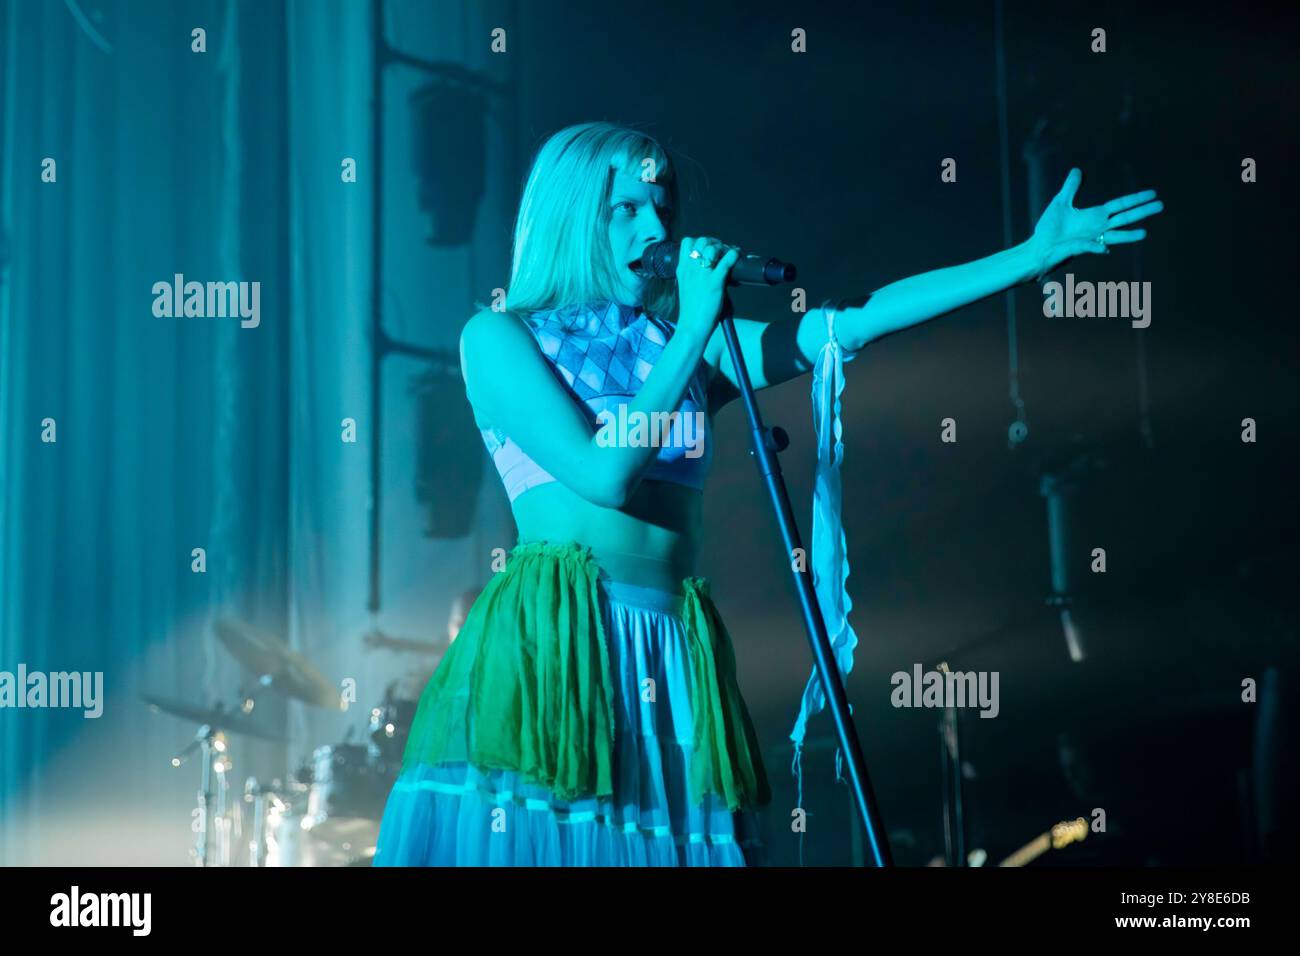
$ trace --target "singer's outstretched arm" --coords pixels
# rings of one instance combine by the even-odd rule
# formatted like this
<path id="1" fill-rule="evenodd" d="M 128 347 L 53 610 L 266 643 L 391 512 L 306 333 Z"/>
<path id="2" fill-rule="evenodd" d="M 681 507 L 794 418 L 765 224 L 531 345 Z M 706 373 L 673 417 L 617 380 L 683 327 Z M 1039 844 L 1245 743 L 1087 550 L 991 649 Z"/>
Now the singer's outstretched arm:
<path id="1" fill-rule="evenodd" d="M 885 285 L 868 296 L 845 300 L 835 320 L 836 336 L 846 351 L 857 351 L 876 339 L 937 317 L 1041 275 L 1079 254 L 1108 252 L 1108 246 L 1145 239 L 1146 229 L 1120 229 L 1164 209 L 1154 190 L 1143 190 L 1085 210 L 1071 205 L 1083 174 L 1072 168 L 1063 187 L 1043 213 L 1031 237 L 1014 247 L 974 261 L 923 273 Z M 743 356 L 755 389 L 776 385 L 808 372 L 826 340 L 826 317 L 820 305 L 787 322 L 769 323 L 737 318 L 735 325 Z M 704 356 L 715 372 L 710 405 L 715 409 L 736 396 L 734 372 L 721 328 L 714 331 Z"/>

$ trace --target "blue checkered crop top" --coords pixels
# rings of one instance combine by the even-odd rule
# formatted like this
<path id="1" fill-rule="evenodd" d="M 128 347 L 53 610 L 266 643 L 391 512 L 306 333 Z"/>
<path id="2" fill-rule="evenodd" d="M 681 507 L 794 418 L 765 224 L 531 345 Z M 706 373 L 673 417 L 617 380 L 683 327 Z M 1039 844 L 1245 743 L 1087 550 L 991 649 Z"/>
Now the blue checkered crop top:
<path id="1" fill-rule="evenodd" d="M 594 431 L 606 427 L 609 440 L 659 445 L 658 454 L 643 477 L 702 489 L 712 460 L 712 437 L 707 405 L 707 367 L 702 361 L 672 421 L 641 419 L 629 414 L 625 404 L 639 391 L 672 333 L 671 326 L 647 314 L 643 309 L 612 301 L 602 301 L 536 312 L 523 319 L 555 373 L 575 399 L 585 407 Z M 527 490 L 557 480 L 528 457 L 519 446 L 497 428 L 479 428 L 511 502 Z"/>

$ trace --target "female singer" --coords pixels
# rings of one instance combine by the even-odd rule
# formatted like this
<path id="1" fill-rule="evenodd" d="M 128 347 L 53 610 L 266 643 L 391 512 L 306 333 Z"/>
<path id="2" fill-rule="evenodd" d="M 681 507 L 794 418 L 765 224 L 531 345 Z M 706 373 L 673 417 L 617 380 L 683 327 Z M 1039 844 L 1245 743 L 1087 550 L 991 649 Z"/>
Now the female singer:
<path id="1" fill-rule="evenodd" d="M 605 123 L 585 123 L 555 132 L 535 155 L 515 222 L 512 271 L 503 309 L 483 308 L 467 322 L 459 342 L 467 396 L 511 503 L 520 538 L 474 604 L 459 636 L 426 686 L 381 827 L 374 865 L 744 866 L 761 860 L 756 812 L 771 796 L 748 711 L 738 686 L 731 640 L 695 567 L 702 536 L 701 492 L 712 456 L 711 416 L 738 393 L 717 320 L 736 249 L 712 237 L 682 237 L 675 281 L 642 278 L 631 267 L 651 244 L 672 238 L 679 211 L 677 175 L 666 151 L 645 133 Z M 847 356 L 890 332 L 923 322 L 1043 273 L 1072 256 L 1142 239 L 1146 232 L 1119 228 L 1161 210 L 1150 190 L 1082 211 L 1071 206 L 1081 175 L 1073 169 L 1028 241 L 980 260 L 907 278 L 837 307 L 834 330 Z M 826 310 L 813 308 L 787 325 L 734 319 L 754 388 L 770 387 L 808 372 L 828 336 Z"/>

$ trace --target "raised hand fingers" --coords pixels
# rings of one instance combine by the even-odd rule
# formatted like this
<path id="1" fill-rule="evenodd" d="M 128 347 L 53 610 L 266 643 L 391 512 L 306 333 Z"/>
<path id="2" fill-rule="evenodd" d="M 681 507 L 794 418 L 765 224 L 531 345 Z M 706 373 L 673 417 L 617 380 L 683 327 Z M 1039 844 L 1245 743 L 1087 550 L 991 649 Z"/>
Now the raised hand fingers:
<path id="1" fill-rule="evenodd" d="M 1059 196 L 1067 205 L 1072 205 L 1076 193 L 1081 182 L 1082 176 L 1081 170 L 1077 168 L 1072 168 L 1068 174 Z"/>
<path id="2" fill-rule="evenodd" d="M 1103 205 L 1103 209 L 1109 215 L 1121 212 L 1133 206 L 1155 199 L 1157 191 L 1149 189 L 1111 200 Z"/>
<path id="3" fill-rule="evenodd" d="M 1107 221 L 1108 227 L 1120 227 L 1148 217 L 1162 211 L 1164 207 L 1162 201 L 1156 201 L 1110 216 Z M 1139 196 L 1145 194 L 1133 194 Z"/>
<path id="4" fill-rule="evenodd" d="M 1136 242 L 1143 240 L 1146 236 L 1146 229 L 1126 230 L 1114 230 L 1109 228 L 1103 233 L 1106 245 L 1115 245 Z"/>

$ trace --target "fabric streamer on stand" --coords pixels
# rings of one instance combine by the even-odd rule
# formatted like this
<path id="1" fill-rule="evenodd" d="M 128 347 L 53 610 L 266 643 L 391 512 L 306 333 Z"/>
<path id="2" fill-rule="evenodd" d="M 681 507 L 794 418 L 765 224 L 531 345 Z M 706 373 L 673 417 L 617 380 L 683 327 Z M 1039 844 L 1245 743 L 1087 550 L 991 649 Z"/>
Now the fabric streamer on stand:
<path id="1" fill-rule="evenodd" d="M 817 461 L 814 490 L 811 559 L 814 587 L 840 675 L 845 678 L 852 668 L 857 637 L 847 618 L 853 606 L 845 585 L 849 574 L 846 540 L 841 520 L 842 492 L 840 469 L 843 458 L 841 397 L 844 387 L 843 365 L 856 357 L 856 352 L 845 352 L 835 336 L 834 321 L 843 303 L 828 300 L 821 306 L 827 320 L 827 341 L 819 353 L 813 371 L 812 394 L 814 428 L 817 441 Z M 815 667 L 804 690 L 801 707 L 790 737 L 794 744 L 792 771 L 797 781 L 797 806 L 803 805 L 801 756 L 808 718 L 825 708 L 826 698 Z M 842 749 L 836 748 L 836 776 L 842 780 Z"/>

